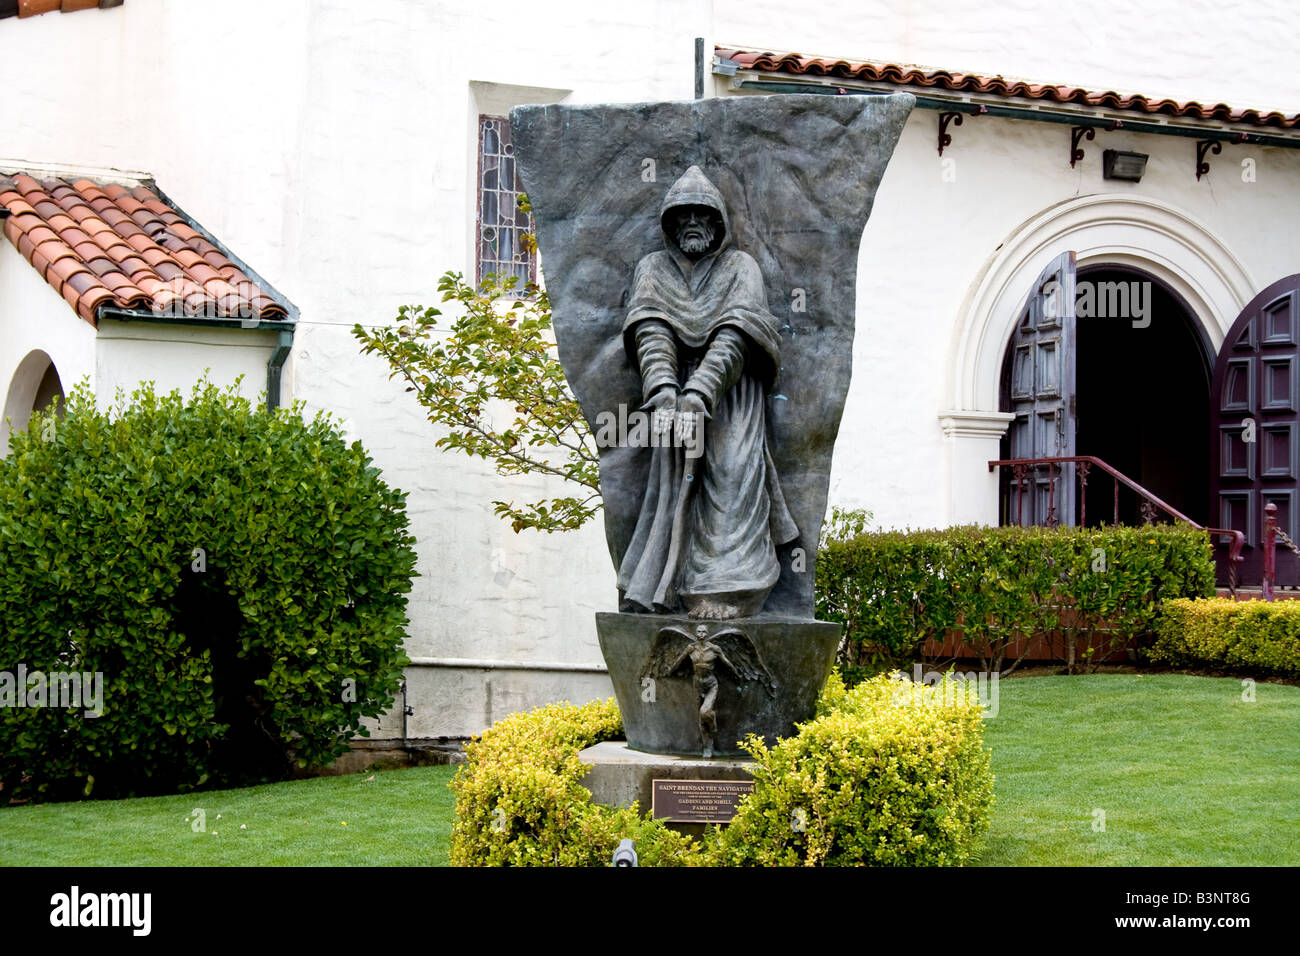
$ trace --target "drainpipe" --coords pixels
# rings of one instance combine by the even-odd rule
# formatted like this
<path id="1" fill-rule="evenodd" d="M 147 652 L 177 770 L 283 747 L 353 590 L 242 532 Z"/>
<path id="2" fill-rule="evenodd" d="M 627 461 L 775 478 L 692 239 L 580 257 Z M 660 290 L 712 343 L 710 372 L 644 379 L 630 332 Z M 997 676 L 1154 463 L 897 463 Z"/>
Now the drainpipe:
<path id="1" fill-rule="evenodd" d="M 278 333 L 278 341 L 267 363 L 267 408 L 273 410 L 282 406 L 282 383 L 281 378 L 283 366 L 291 351 L 293 340 L 293 328 L 281 328 Z"/>

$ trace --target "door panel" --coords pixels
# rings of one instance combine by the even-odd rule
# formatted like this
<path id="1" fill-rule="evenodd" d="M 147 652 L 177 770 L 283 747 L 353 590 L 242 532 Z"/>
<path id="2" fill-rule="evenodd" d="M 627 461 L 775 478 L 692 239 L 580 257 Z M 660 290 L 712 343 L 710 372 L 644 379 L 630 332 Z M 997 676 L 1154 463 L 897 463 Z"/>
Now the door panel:
<path id="1" fill-rule="evenodd" d="M 1295 439 L 1296 422 L 1287 422 L 1267 425 L 1262 427 L 1259 432 L 1261 460 L 1260 476 L 1264 479 L 1285 479 L 1294 480 L 1296 476 L 1296 461 L 1297 447 Z"/>
<path id="2" fill-rule="evenodd" d="M 1261 369 L 1263 390 L 1261 405 L 1262 410 L 1268 412 L 1296 412 L 1296 356 L 1292 354 L 1261 359 Z M 1293 351 L 1295 347 L 1290 343 L 1283 343 Z M 1268 339 L 1263 340 L 1268 345 Z"/>
<path id="3" fill-rule="evenodd" d="M 1258 584 L 1262 579 L 1263 559 L 1261 547 L 1265 504 L 1277 504 L 1278 526 L 1296 540 L 1296 492 L 1300 469 L 1300 280 L 1300 273 L 1275 282 L 1253 299 L 1235 320 L 1217 359 L 1212 384 L 1212 436 L 1214 455 L 1211 490 L 1220 526 L 1245 532 L 1247 545 L 1239 577 L 1242 583 Z M 1285 546 L 1276 549 L 1278 586 L 1300 586 L 1300 560 Z M 1226 582 L 1226 563 L 1220 559 L 1220 582 Z M 1222 558 L 1225 548 L 1215 551 Z"/>
<path id="4" fill-rule="evenodd" d="M 1254 375 L 1255 363 L 1251 358 L 1234 357 L 1226 360 L 1225 381 L 1222 398 L 1222 411 L 1248 413 L 1250 406 L 1250 399 L 1254 391 Z"/>
<path id="5" fill-rule="evenodd" d="M 1007 449 L 1011 458 L 1065 457 L 1075 455 L 1075 303 L 1076 273 L 1074 252 L 1067 252 L 1056 258 L 1042 271 L 1031 290 L 1010 345 L 1011 364 L 1007 394 L 1010 410 L 1015 416 L 1008 429 Z M 1058 466 L 1051 478 L 1046 467 L 1033 470 L 1026 476 L 1023 501 L 1017 509 L 1015 479 L 1007 475 L 1004 521 L 1032 525 L 1074 523 L 1076 490 L 1073 465 Z"/>

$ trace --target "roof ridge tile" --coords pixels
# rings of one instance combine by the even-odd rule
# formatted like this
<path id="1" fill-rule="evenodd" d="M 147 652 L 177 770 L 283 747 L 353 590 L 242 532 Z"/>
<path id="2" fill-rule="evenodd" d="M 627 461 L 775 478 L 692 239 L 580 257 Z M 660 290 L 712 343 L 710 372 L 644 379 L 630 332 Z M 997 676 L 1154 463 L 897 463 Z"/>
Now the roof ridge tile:
<path id="1" fill-rule="evenodd" d="M 800 75 L 851 77 L 863 80 L 1005 96 L 1022 96 L 1031 99 L 1097 105 L 1114 96 L 1113 108 L 1150 114 L 1163 113 L 1195 119 L 1218 119 L 1230 122 L 1290 129 L 1300 128 L 1300 113 L 1288 115 L 1277 110 L 1239 109 L 1223 103 L 1207 106 L 1195 101 L 1182 102 L 1117 91 L 1093 91 L 1067 84 L 1039 84 L 1026 79 L 947 71 L 940 69 L 924 70 L 914 66 L 876 61 L 821 58 L 800 54 L 749 51 L 715 45 L 714 56 L 736 62 L 743 69 Z"/>

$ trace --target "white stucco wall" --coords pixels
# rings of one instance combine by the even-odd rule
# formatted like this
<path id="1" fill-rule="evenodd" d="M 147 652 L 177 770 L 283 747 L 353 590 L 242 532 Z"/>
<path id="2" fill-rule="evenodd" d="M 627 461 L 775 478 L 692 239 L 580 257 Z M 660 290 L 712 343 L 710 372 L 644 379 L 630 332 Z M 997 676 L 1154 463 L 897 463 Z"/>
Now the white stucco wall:
<path id="1" fill-rule="evenodd" d="M 95 390 L 100 401 L 110 401 L 120 388 L 128 396 L 140 381 L 152 381 L 158 394 L 177 390 L 187 396 L 202 377 L 222 388 L 239 383 L 238 393 L 253 402 L 262 399 L 267 386 L 266 366 L 278 339 L 274 331 L 219 328 L 199 328 L 168 323 L 124 322 L 106 319 L 101 321 L 96 341 Z"/>
<path id="2" fill-rule="evenodd" d="M 488 5 L 336 0 L 131 1 L 119 9 L 0 22 L 1 153 L 22 160 L 148 170 L 165 192 L 299 306 L 302 316 L 286 377 L 286 396 L 338 414 L 408 499 L 421 556 L 407 652 L 428 664 L 411 669 L 409 736 L 472 733 L 510 711 L 552 699 L 607 694 L 591 614 L 614 605 L 613 573 L 598 524 L 571 535 L 514 534 L 490 513 L 492 499 L 525 499 L 542 485 L 498 478 L 484 463 L 433 448 L 438 433 L 376 358 L 359 356 L 350 327 L 390 323 L 402 303 L 434 303 L 441 271 L 471 271 L 475 112 L 512 105 L 527 86 L 574 103 L 688 99 L 693 91 L 693 41 L 850 58 L 868 58 L 1252 107 L 1300 111 L 1300 79 L 1283 44 L 1260 44 L 1260 37 L 1291 35 L 1300 19 L 1283 0 L 1252 5 L 1249 17 L 1209 2 L 1162 0 L 1141 10 L 1109 0 L 1072 11 L 1054 4 L 830 3 L 810 12 L 791 0 L 667 0 L 637 4 L 500 2 Z M 1100 133 L 1078 169 L 1067 165 L 1068 127 L 980 117 L 954 129 L 949 182 L 936 152 L 936 113 L 918 109 L 907 125 L 863 238 L 854 376 L 832 478 L 832 501 L 872 509 L 883 526 L 929 526 L 987 516 L 990 480 L 979 468 L 997 442 L 977 416 L 992 410 L 963 373 L 997 337 L 966 344 L 975 325 L 1006 323 L 1019 272 L 998 255 L 1018 238 L 1053 235 L 1030 227 L 1056 205 L 1099 193 L 1142 197 L 1172 209 L 1172 221 L 1202 226 L 1256 289 L 1299 268 L 1293 224 L 1300 202 L 1300 152 L 1228 146 L 1201 183 L 1193 178 L 1193 139 Z M 4 243 L 0 245 L 0 383 L 32 348 L 54 349 L 65 386 L 84 373 L 108 383 L 166 374 L 173 346 L 101 340 Z M 1141 229 L 1100 231 L 1077 212 L 1071 229 L 1022 254 L 1028 272 L 1077 239 L 1101 249 L 1128 244 L 1139 261 L 1152 245 Z M 1152 156 L 1141 185 L 1102 180 L 1101 151 L 1134 148 Z M 1227 327 L 1233 294 L 1220 291 L 1200 318 L 1209 329 Z M 221 359 L 223 375 L 258 363 L 251 351 Z M 1196 271 L 1195 256 L 1173 243 L 1165 257 Z M 1256 183 L 1241 183 L 1238 163 L 1256 159 Z M 544 668 L 534 673 L 496 666 L 504 661 Z M 1005 296 L 987 294 L 990 277 L 1006 284 Z"/>
<path id="3" fill-rule="evenodd" d="M 912 64 L 927 68 L 1124 92 L 1295 113 L 1300 102 L 1300 82 L 1284 44 L 1267 42 L 1270 37 L 1291 36 L 1297 23 L 1294 6 L 1279 0 L 1240 5 L 1204 0 L 1157 0 L 1139 7 L 1121 0 L 1095 0 L 1086 4 L 1062 4 L 1044 0 L 1012 0 L 992 6 L 979 0 L 913 0 L 905 4 L 878 1 L 819 5 L 815 10 L 787 0 L 713 2 L 712 40 L 741 49 L 791 51 L 813 56 Z"/>

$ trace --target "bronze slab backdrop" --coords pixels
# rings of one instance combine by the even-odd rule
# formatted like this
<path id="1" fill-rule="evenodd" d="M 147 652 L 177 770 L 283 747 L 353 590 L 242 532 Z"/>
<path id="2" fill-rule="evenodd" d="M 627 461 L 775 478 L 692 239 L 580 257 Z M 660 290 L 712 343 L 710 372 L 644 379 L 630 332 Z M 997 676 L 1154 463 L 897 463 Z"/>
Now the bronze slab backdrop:
<path id="1" fill-rule="evenodd" d="M 762 613 L 810 620 L 814 618 L 813 563 L 826 505 L 832 453 L 851 374 L 858 250 L 877 188 L 915 98 L 907 93 L 875 96 L 761 95 L 633 105 L 521 106 L 510 113 L 516 160 L 533 212 L 561 363 L 593 432 L 600 414 L 643 405 L 640 378 L 628 360 L 622 334 L 634 271 L 643 256 L 665 246 L 658 213 L 668 189 L 694 165 L 725 197 L 733 245 L 756 259 L 766 287 L 768 307 L 779 323 L 781 368 L 766 402 L 771 452 L 799 536 L 779 547 L 780 575 Z M 601 450 L 601 480 L 608 546 L 616 568 L 628 549 L 646 488 L 651 449 L 615 445 Z"/>

